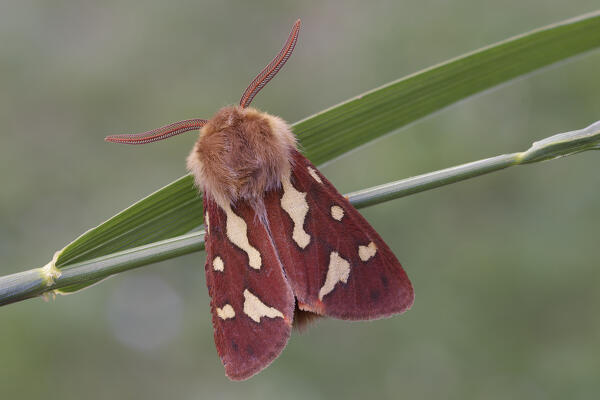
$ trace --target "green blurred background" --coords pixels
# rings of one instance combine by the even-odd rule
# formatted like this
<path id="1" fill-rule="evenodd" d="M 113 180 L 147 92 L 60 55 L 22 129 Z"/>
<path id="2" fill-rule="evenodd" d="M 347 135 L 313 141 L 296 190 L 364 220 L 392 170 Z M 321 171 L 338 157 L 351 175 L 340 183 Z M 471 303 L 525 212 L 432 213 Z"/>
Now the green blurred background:
<path id="1" fill-rule="evenodd" d="M 284 352 L 268 369 L 245 383 L 228 382 L 214 348 L 201 252 L 119 275 L 83 292 L 46 303 L 38 298 L 0 309 L 0 395 L 2 399 L 210 398 L 214 399 L 485 398 L 594 398 L 600 392 L 600 272 L 598 265 L 600 179 L 598 154 L 588 153 L 531 166 L 520 167 L 366 209 L 364 214 L 401 259 L 416 289 L 416 305 L 405 315 L 365 324 L 322 319 L 304 334 L 294 334 Z M 296 52 L 276 80 L 255 99 L 254 105 L 293 122 L 364 91 L 484 45 L 598 8 L 598 0 L 481 2 L 476 0 L 215 2 L 191 1 L 5 1 L 0 2 L 0 121 L 3 130 L 0 145 L 0 271 L 2 275 L 46 264 L 54 252 L 83 232 L 184 173 L 184 159 L 196 138 L 193 134 L 142 147 L 115 146 L 102 141 L 106 134 L 143 131 L 186 118 L 209 117 L 221 106 L 237 102 L 248 81 L 277 53 L 296 17 L 304 21 Z M 532 141 L 560 132 L 582 128 L 600 118 L 600 53 L 595 52 L 544 70 L 461 103 L 329 164 L 323 171 L 343 193 L 493 155 L 526 149 Z"/>

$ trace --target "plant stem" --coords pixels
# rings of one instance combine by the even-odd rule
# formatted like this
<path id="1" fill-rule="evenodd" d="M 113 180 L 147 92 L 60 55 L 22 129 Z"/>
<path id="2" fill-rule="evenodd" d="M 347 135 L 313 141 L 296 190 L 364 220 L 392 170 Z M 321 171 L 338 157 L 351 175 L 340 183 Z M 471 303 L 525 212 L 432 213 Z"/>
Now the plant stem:
<path id="1" fill-rule="evenodd" d="M 506 168 L 515 164 L 518 153 L 513 153 L 476 161 L 421 175 L 398 181 L 388 183 L 359 191 L 353 192 L 347 195 L 353 205 L 357 208 L 362 208 L 382 203 L 391 200 L 425 191 L 485 174 Z"/>
<path id="2" fill-rule="evenodd" d="M 38 296 L 47 292 L 61 293 L 60 289 L 71 286 L 100 280 L 121 272 L 204 249 L 204 229 L 187 234 L 78 263 L 57 270 L 54 265 L 56 258 L 46 266 L 6 276 L 0 278 L 0 306 Z M 578 153 L 583 151 L 600 149 L 600 121 L 584 129 L 558 134 L 534 143 L 529 149 L 523 152 L 501 155 L 390 183 L 351 193 L 347 195 L 351 203 L 359 209 L 468 179 L 516 165 L 533 163 Z"/>

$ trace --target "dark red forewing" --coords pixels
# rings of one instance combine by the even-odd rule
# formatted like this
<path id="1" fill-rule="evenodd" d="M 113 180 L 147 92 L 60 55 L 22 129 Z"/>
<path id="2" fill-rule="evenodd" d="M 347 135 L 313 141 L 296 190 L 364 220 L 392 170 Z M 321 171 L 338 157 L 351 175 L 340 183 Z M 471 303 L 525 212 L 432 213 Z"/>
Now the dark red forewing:
<path id="1" fill-rule="evenodd" d="M 315 167 L 300 152 L 294 152 L 291 179 L 292 190 L 284 182 L 282 190 L 269 192 L 266 197 L 266 207 L 272 236 L 288 280 L 297 299 L 299 308 L 319 314 L 345 319 L 374 319 L 405 311 L 412 305 L 414 296 L 412 286 L 401 265 L 390 249 L 370 225 Z M 293 234 L 295 225 L 290 213 L 290 207 L 301 228 L 296 226 L 296 239 Z M 294 189 L 299 192 L 294 195 Z"/>
<path id="2" fill-rule="evenodd" d="M 290 335 L 294 306 L 294 299 L 290 286 L 286 280 L 280 263 L 266 229 L 246 202 L 240 202 L 231 210 L 237 217 L 227 214 L 215 201 L 204 196 L 205 214 L 208 218 L 206 242 L 206 279 L 210 297 L 215 340 L 217 351 L 225 367 L 227 376 L 236 380 L 246 379 L 263 369 L 268 365 L 280 354 Z M 247 238 L 249 245 L 254 247 L 258 253 L 246 251 L 231 242 L 231 234 L 243 238 Z M 253 265 L 257 265 L 256 254 L 260 254 L 260 269 L 251 268 L 250 253 L 253 258 Z M 237 216 L 248 226 L 245 233 Z M 228 226 L 228 215 L 231 219 Z M 260 321 L 252 320 L 251 316 Z"/>

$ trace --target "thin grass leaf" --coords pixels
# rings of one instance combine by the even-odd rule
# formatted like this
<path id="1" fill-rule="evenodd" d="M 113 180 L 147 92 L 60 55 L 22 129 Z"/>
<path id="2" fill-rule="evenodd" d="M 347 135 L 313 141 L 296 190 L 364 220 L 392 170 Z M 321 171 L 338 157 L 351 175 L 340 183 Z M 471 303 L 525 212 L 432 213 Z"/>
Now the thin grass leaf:
<path id="1" fill-rule="evenodd" d="M 204 249 L 204 230 L 198 231 L 114 253 L 90 260 L 83 261 L 58 270 L 50 263 L 44 267 L 18 273 L 0 278 L 0 306 L 40 295 L 48 291 L 67 295 L 77 289 L 83 289 L 112 275 L 145 265 Z M 600 150 L 600 120 L 584 129 L 558 134 L 534 143 L 528 150 L 489 158 L 402 180 L 348 194 L 349 201 L 357 208 L 367 207 L 475 177 L 517 165 L 522 165 L 549 160 L 590 150 Z"/>
<path id="2" fill-rule="evenodd" d="M 319 166 L 370 141 L 389 133 L 465 98 L 540 68 L 596 48 L 600 45 L 600 12 L 595 12 L 530 32 L 464 55 L 368 92 L 294 124 L 293 128 L 307 157 Z M 59 256 L 55 266 L 60 268 L 114 253 L 181 235 L 202 224 L 203 220 L 201 199 L 193 186 L 191 177 L 184 176 L 131 206 L 97 227 L 90 230 L 65 247 Z M 86 285 L 73 287 L 63 287 L 64 291 L 79 290 Z"/>

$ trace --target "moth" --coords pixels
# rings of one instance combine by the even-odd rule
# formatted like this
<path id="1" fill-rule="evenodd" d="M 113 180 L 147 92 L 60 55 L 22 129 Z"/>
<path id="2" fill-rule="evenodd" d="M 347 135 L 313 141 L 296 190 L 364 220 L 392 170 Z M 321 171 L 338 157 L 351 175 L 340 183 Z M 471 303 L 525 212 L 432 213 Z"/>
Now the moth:
<path id="1" fill-rule="evenodd" d="M 387 317 L 411 308 L 414 296 L 412 285 L 401 265 L 390 249 L 370 225 L 299 150 L 290 126 L 280 118 L 249 107 L 254 97 L 279 71 L 288 60 L 296 44 L 301 22 L 297 19 L 282 50 L 252 81 L 243 94 L 239 104 L 221 108 L 210 120 L 200 119 L 185 120 L 143 133 L 107 136 L 106 141 L 129 144 L 142 144 L 157 141 L 189 131 L 200 130 L 199 137 L 187 159 L 187 167 L 203 195 L 206 257 L 205 269 L 216 347 L 228 377 L 234 380 L 245 380 L 265 368 L 279 355 L 289 339 L 292 328 L 317 316 L 326 316 L 348 320 L 367 320 Z"/>

